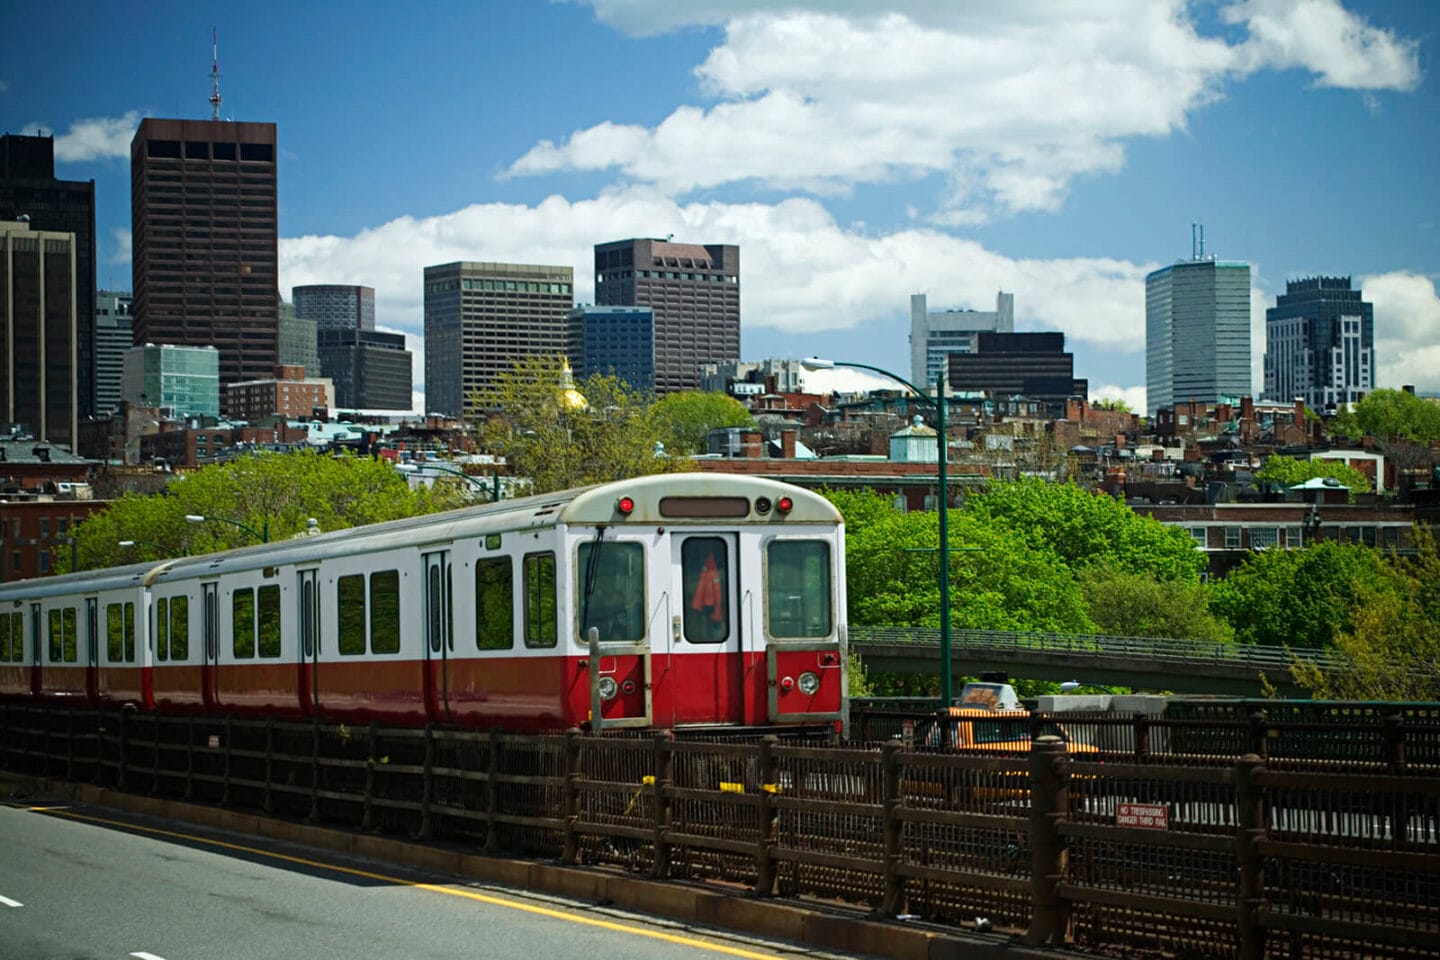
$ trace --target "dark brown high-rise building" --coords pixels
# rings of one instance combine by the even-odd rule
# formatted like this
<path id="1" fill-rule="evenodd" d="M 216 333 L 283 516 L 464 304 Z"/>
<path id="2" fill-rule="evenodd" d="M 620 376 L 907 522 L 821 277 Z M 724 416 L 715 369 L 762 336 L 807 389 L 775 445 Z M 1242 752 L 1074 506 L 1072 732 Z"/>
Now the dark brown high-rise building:
<path id="1" fill-rule="evenodd" d="M 53 385 L 73 377 L 75 413 L 81 421 L 95 413 L 95 330 L 96 242 L 94 181 L 62 181 L 55 178 L 53 136 L 0 135 L 0 220 L 11 221 L 24 217 L 32 230 L 74 234 L 74 289 L 76 304 L 75 330 L 64 335 L 74 337 L 74 361 L 69 360 L 69 352 L 51 354 L 51 361 L 64 364 L 46 373 L 47 382 Z M 38 429 L 38 424 L 26 424 L 32 429 Z"/>
<path id="2" fill-rule="evenodd" d="M 740 355 L 740 309 L 739 254 L 738 245 L 702 245 L 650 239 L 628 239 L 594 246 L 596 304 L 603 306 L 649 306 L 654 313 L 654 382 L 656 395 L 699 389 L 702 363 L 738 362 Z"/>
<path id="3" fill-rule="evenodd" d="M 131 144 L 134 338 L 135 344 L 211 345 L 220 350 L 220 385 L 269 378 L 279 362 L 276 127 L 273 123 L 146 119 L 141 124 Z"/>

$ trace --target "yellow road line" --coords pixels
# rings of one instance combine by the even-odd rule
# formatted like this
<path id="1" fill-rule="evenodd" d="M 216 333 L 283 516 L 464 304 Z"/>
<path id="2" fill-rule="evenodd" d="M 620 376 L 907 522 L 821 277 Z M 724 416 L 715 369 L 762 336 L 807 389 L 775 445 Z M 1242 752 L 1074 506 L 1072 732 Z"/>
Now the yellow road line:
<path id="1" fill-rule="evenodd" d="M 61 808 L 31 807 L 22 809 L 193 842 L 296 864 L 461 898 L 559 920 L 681 945 L 726 955 L 754 960 L 777 960 L 776 955 L 713 943 L 689 937 L 649 930 L 624 923 L 581 916 L 566 912 L 466 890 L 412 881 L 351 867 L 336 865 L 215 839 L 82 814 Z"/>

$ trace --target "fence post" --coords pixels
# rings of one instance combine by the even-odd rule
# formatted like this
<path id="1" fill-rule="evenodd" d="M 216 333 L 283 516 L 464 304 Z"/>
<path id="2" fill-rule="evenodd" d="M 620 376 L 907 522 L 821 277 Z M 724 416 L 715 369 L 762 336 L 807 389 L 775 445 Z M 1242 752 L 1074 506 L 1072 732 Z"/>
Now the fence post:
<path id="1" fill-rule="evenodd" d="M 655 813 L 654 846 L 655 856 L 651 875 L 658 879 L 663 879 L 669 876 L 671 864 L 671 846 L 668 841 L 668 835 L 672 825 L 672 808 L 671 789 L 673 785 L 673 753 L 669 731 L 656 731 L 653 735 L 655 755 L 653 766 L 654 776 L 652 791 Z"/>
<path id="2" fill-rule="evenodd" d="M 780 789 L 778 779 L 778 759 L 773 751 L 779 743 L 779 738 L 773 735 L 766 735 L 760 742 L 757 761 L 760 779 L 757 813 L 758 818 L 757 831 L 756 860 L 757 874 L 755 892 L 758 897 L 766 898 L 774 896 L 775 876 L 775 863 L 773 857 L 773 848 L 777 841 L 777 823 L 774 800 Z"/>
<path id="3" fill-rule="evenodd" d="M 903 802 L 900 758 L 903 750 L 903 745 L 891 740 L 883 744 L 881 752 L 882 776 L 882 798 L 883 870 L 884 891 L 879 912 L 888 917 L 895 917 L 905 912 L 905 879 L 897 873 L 903 854 L 903 826 L 897 814 Z"/>
<path id="4" fill-rule="evenodd" d="M 317 822 L 320 818 L 319 810 L 320 768 L 319 758 L 320 754 L 320 734 L 319 729 L 320 721 L 315 717 L 312 721 L 312 747 L 310 776 L 311 782 L 311 806 L 306 818 L 310 822 Z"/>
<path id="5" fill-rule="evenodd" d="M 195 714 L 191 713 L 187 715 L 186 738 L 186 761 L 185 784 L 183 796 L 187 801 L 193 799 L 194 793 L 194 768 Z"/>
<path id="6" fill-rule="evenodd" d="M 1134 715 L 1134 735 L 1135 757 L 1136 762 L 1147 762 L 1151 752 L 1151 727 L 1148 715 L 1137 711 Z"/>
<path id="7" fill-rule="evenodd" d="M 1254 754 L 1263 759 L 1268 755 L 1266 717 L 1263 711 L 1257 710 L 1248 715 L 1248 747 L 1249 753 Z"/>
<path id="8" fill-rule="evenodd" d="M 423 783 L 421 805 L 421 821 L 418 834 L 419 839 L 428 839 L 433 835 L 432 809 L 434 794 L 434 776 L 433 772 L 435 747 L 434 734 L 435 724 L 430 722 L 425 725 L 424 744 Z"/>
<path id="9" fill-rule="evenodd" d="M 221 806 L 227 806 L 231 801 L 231 776 L 232 768 L 231 745 L 233 737 L 233 715 L 227 714 L 224 721 L 223 745 L 223 765 L 222 794 L 219 802 Z"/>
<path id="10" fill-rule="evenodd" d="M 1029 827 L 1032 861 L 1031 889 L 1032 919 L 1024 941 L 1028 946 L 1063 945 L 1069 940 L 1069 909 L 1058 888 L 1064 877 L 1067 865 L 1067 850 L 1058 825 L 1068 817 L 1068 782 L 1069 774 L 1065 742 L 1060 737 L 1046 735 L 1035 739 L 1028 759 L 1031 800 Z"/>
<path id="11" fill-rule="evenodd" d="M 564 732 L 562 804 L 564 823 L 562 862 L 568 865 L 576 864 L 578 857 L 578 836 L 575 829 L 580 813 L 578 782 L 581 776 L 579 760 L 580 749 L 579 738 L 580 730 L 572 727 Z"/>
<path id="12" fill-rule="evenodd" d="M 374 784 L 376 767 L 378 760 L 378 725 L 377 721 L 371 721 L 368 730 L 368 750 L 365 777 L 363 811 L 360 829 L 363 832 L 374 830 Z"/>
<path id="13" fill-rule="evenodd" d="M 499 778 L 501 769 L 500 754 L 502 744 L 500 730 L 497 726 L 488 733 L 489 745 L 486 806 L 486 834 L 483 851 L 488 855 L 493 856 L 499 851 L 499 832 L 497 819 L 499 804 Z"/>
<path id="14" fill-rule="evenodd" d="M 1382 719 L 1385 742 L 1387 764 L 1391 774 L 1401 774 L 1405 772 L 1407 764 L 1406 755 L 1406 732 L 1403 717 L 1397 712 L 1389 712 Z"/>
<path id="15" fill-rule="evenodd" d="M 267 815 L 274 814 L 274 799 L 272 785 L 274 776 L 273 772 L 274 752 L 274 718 L 267 718 L 265 726 L 264 788 L 263 810 Z"/>
<path id="16" fill-rule="evenodd" d="M 122 707 L 119 711 L 117 756 L 118 764 L 117 768 L 116 787 L 117 791 L 124 791 L 126 787 L 126 777 L 128 760 L 127 739 L 127 710 Z"/>
<path id="17" fill-rule="evenodd" d="M 1266 817 L 1263 791 L 1255 781 L 1256 774 L 1264 771 L 1262 758 L 1252 753 L 1238 759 L 1235 769 L 1236 808 L 1237 816 L 1236 853 L 1238 865 L 1236 899 L 1239 960 L 1263 960 L 1266 951 L 1265 930 L 1259 923 L 1257 914 L 1263 899 L 1264 888 L 1263 867 L 1255 842 L 1265 837 Z"/>

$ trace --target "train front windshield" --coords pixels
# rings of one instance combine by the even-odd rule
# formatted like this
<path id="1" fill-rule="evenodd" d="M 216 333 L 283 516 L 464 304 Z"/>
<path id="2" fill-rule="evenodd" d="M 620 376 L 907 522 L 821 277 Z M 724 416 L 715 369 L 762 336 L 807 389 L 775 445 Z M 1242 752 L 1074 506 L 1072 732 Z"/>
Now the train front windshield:
<path id="1" fill-rule="evenodd" d="M 584 641 L 587 628 L 596 627 L 601 642 L 637 642 L 644 638 L 645 622 L 644 609 L 645 587 L 644 548 L 640 543 L 619 541 L 582 542 L 579 547 L 579 615 L 577 619 L 579 640 Z"/>
<path id="2" fill-rule="evenodd" d="M 766 557 L 768 633 L 776 639 L 818 638 L 830 636 L 833 626 L 831 559 L 829 543 L 819 540 L 775 540 L 768 543 Z"/>

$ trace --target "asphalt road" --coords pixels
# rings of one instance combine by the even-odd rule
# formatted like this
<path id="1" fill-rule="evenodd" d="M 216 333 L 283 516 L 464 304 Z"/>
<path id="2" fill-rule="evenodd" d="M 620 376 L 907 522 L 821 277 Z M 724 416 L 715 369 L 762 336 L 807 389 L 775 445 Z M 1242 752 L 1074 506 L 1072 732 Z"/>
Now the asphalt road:
<path id="1" fill-rule="evenodd" d="M 711 960 L 718 957 L 775 958 L 852 957 L 680 926 L 584 904 L 425 874 L 291 845 L 75 805 L 50 804 L 39 800 L 0 805 L 0 957 L 4 960 L 406 960 L 546 960 L 553 957 L 638 960 Z"/>

